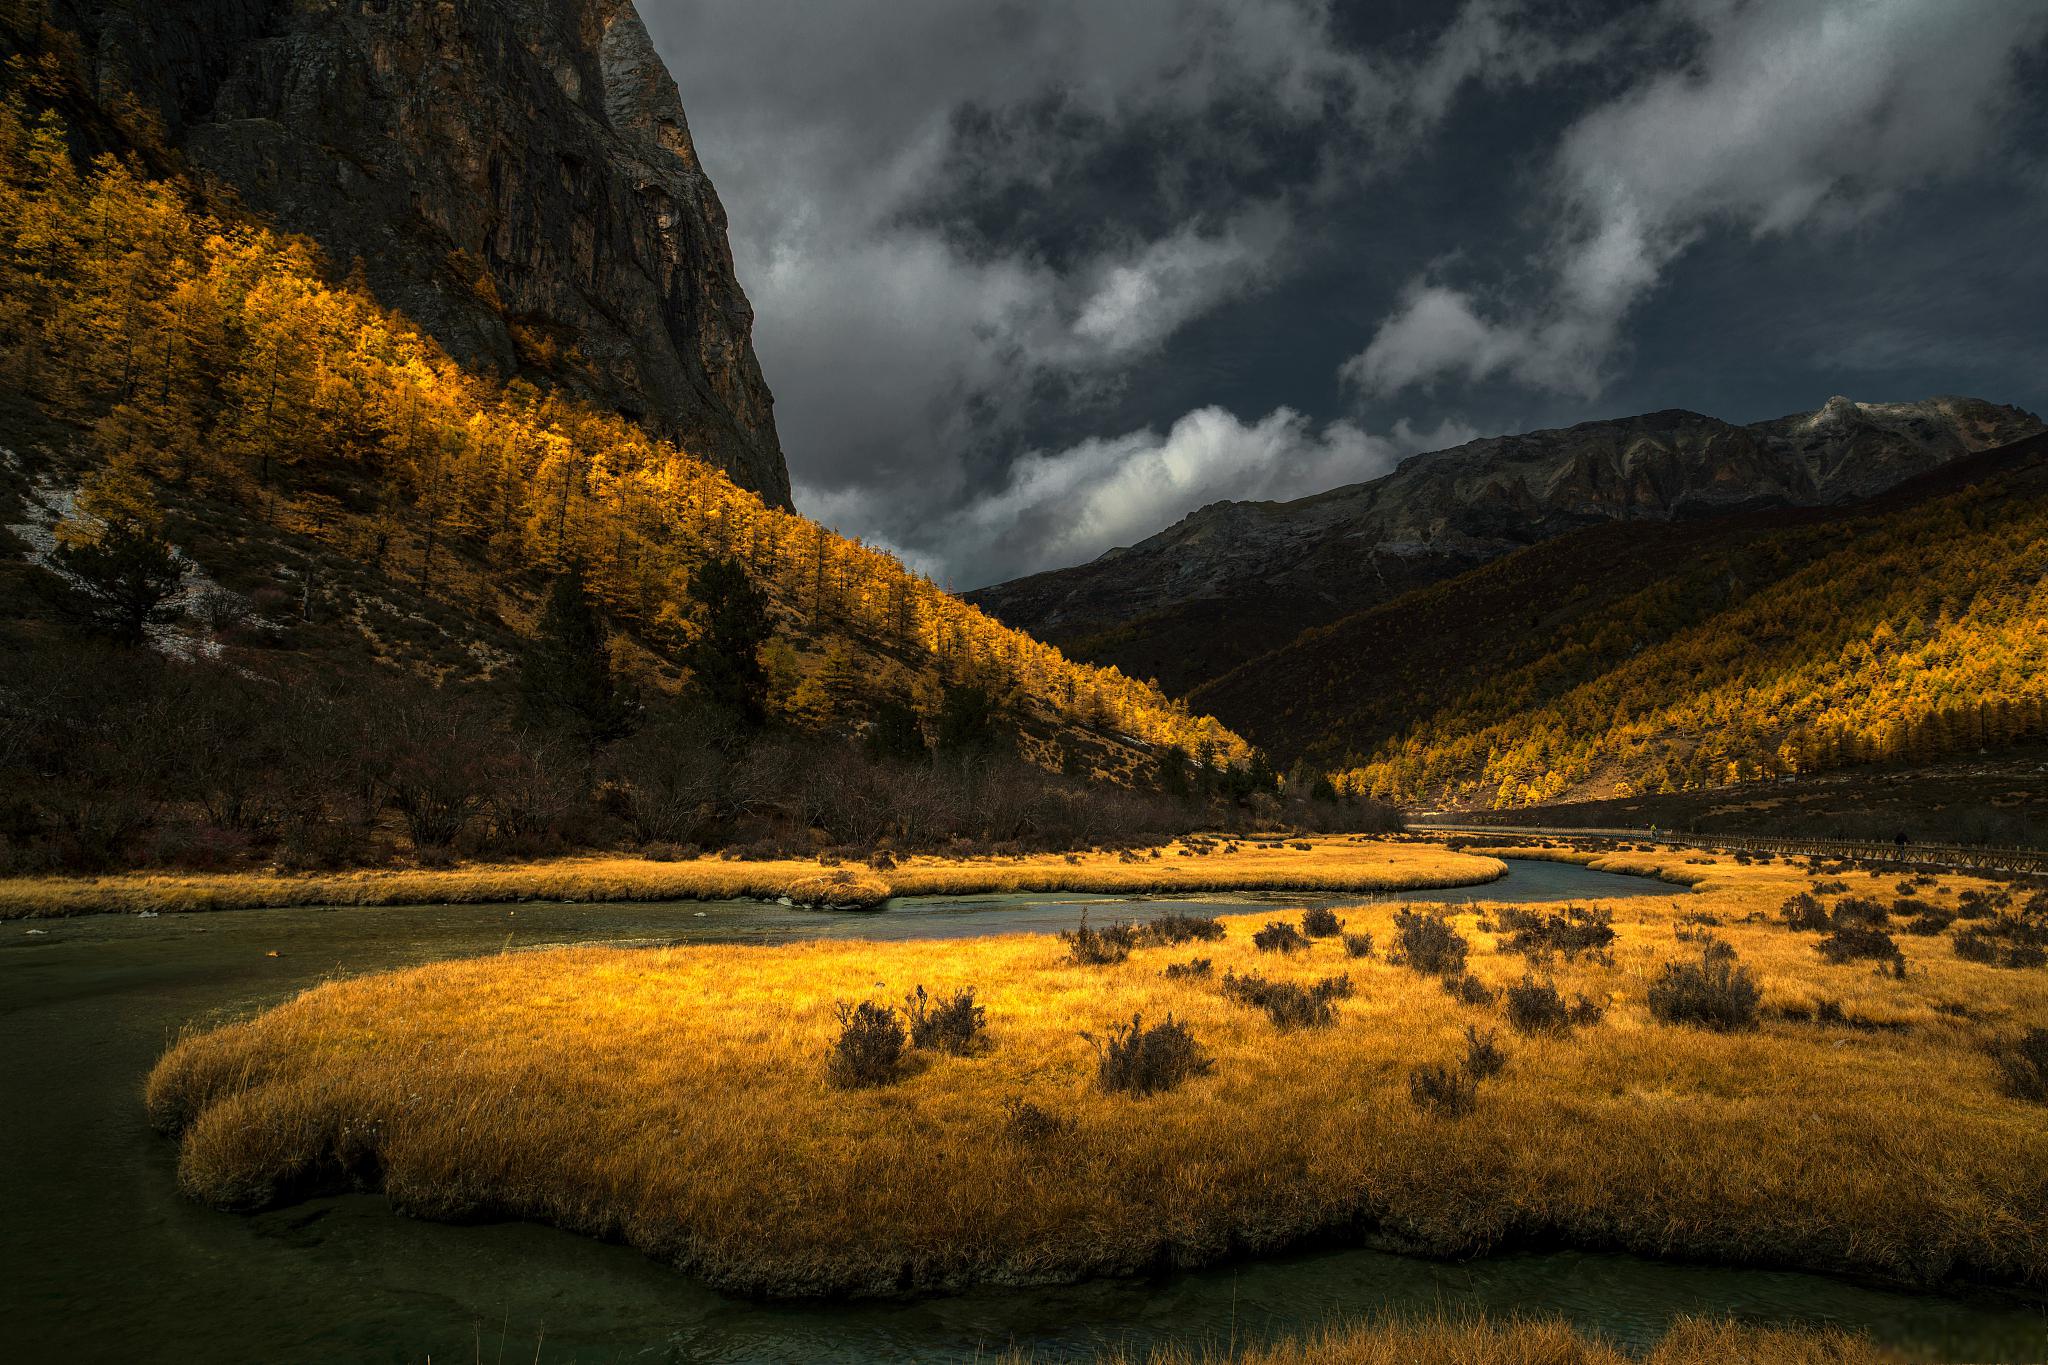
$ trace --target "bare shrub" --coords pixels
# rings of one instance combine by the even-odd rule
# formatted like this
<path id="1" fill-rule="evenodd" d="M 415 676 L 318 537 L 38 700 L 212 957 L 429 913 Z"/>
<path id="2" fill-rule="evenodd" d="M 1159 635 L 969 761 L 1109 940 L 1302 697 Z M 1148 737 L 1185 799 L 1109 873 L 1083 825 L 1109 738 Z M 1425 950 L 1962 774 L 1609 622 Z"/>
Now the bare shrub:
<path id="1" fill-rule="evenodd" d="M 1335 1012 L 1330 1001 L 1349 996 L 1353 990 L 1347 977 L 1328 978 L 1309 988 L 1296 983 L 1270 981 L 1256 973 L 1241 975 L 1227 972 L 1221 987 L 1225 997 L 1239 1003 L 1264 1010 L 1275 1025 L 1282 1029 L 1327 1027 L 1335 1022 Z"/>
<path id="2" fill-rule="evenodd" d="M 1129 925 L 1118 921 L 1099 931 L 1089 927 L 1085 912 L 1081 922 L 1075 931 L 1062 931 L 1059 936 L 1068 947 L 1068 960 L 1077 965 L 1091 966 L 1114 965 L 1126 961 L 1137 942 L 1137 932 Z"/>
<path id="3" fill-rule="evenodd" d="M 1735 953 L 1723 943 L 1713 943 L 1702 950 L 1699 961 L 1666 963 L 1648 991 L 1647 1004 L 1653 1017 L 1664 1023 L 1696 1026 L 1717 1031 L 1745 1030 L 1756 1027 L 1761 992 L 1750 969 L 1739 965 Z"/>
<path id="4" fill-rule="evenodd" d="M 1442 979 L 1443 988 L 1452 998 L 1465 1005 L 1482 1008 L 1491 1006 L 1495 1000 L 1495 992 L 1476 976 L 1467 971 L 1453 976 L 1447 976 Z"/>
<path id="5" fill-rule="evenodd" d="M 1281 921 L 1271 921 L 1253 935 L 1253 942 L 1259 951 L 1289 954 L 1309 948 L 1309 940 L 1293 926 Z"/>
<path id="6" fill-rule="evenodd" d="M 1018 1096 L 1004 1101 L 1004 1136 L 1014 1143 L 1031 1147 L 1042 1147 L 1071 1136 L 1077 1128 L 1077 1122 L 1069 1116 L 1059 1114 Z"/>
<path id="7" fill-rule="evenodd" d="M 1148 921 L 1138 926 L 1136 931 L 1139 944 L 1146 946 L 1176 946 L 1187 942 L 1221 940 L 1225 935 L 1225 930 L 1218 918 L 1175 912 Z"/>
<path id="8" fill-rule="evenodd" d="M 1845 928 L 1883 928 L 1889 924 L 1890 909 L 1878 901 L 1865 897 L 1851 896 L 1838 901 L 1832 912 L 1832 926 L 1838 930 Z"/>
<path id="9" fill-rule="evenodd" d="M 1411 1069 L 1409 1079 L 1410 1099 L 1417 1107 L 1439 1118 L 1458 1118 L 1470 1113 L 1476 1106 L 1477 1078 L 1463 1068 L 1439 1064 L 1422 1064 Z"/>
<path id="10" fill-rule="evenodd" d="M 853 1007 L 841 1001 L 836 1007 L 841 1032 L 828 1051 L 827 1074 L 832 1083 L 842 1088 L 863 1088 L 883 1085 L 894 1079 L 905 1048 L 906 1032 L 895 1011 L 870 1000 Z"/>
<path id="11" fill-rule="evenodd" d="M 1780 914 L 1787 927 L 1795 931 L 1812 932 L 1825 932 L 1830 926 L 1830 921 L 1826 908 L 1816 896 L 1808 892 L 1800 892 L 1787 899 L 1781 907 Z"/>
<path id="12" fill-rule="evenodd" d="M 1943 932 L 1957 919 L 1956 912 L 1916 898 L 1906 897 L 1896 901 L 1892 909 L 1895 915 L 1904 919 L 1903 932 L 1919 936 L 1931 936 Z"/>
<path id="13" fill-rule="evenodd" d="M 1098 1083 L 1107 1092 L 1142 1096 L 1172 1090 L 1189 1078 L 1210 1072 L 1214 1062 L 1203 1052 L 1190 1030 L 1169 1014 L 1164 1022 L 1146 1029 L 1141 1014 L 1134 1014 L 1129 1025 L 1112 1024 L 1102 1040 L 1085 1033 L 1081 1035 L 1095 1047 L 1099 1056 Z"/>
<path id="14" fill-rule="evenodd" d="M 1397 946 L 1392 960 L 1426 974 L 1446 975 L 1462 972 L 1469 949 L 1468 941 L 1452 926 L 1445 913 L 1401 910 L 1395 916 Z"/>
<path id="15" fill-rule="evenodd" d="M 2048 924 L 2035 924 L 2010 916 L 2001 917 L 1973 923 L 1955 933 L 1952 944 L 1955 953 L 1966 960 L 2009 969 L 2022 969 L 2048 965 Z"/>
<path id="16" fill-rule="evenodd" d="M 1560 912 L 1529 916 L 1514 929 L 1504 946 L 1509 951 L 1533 958 L 1560 952 L 1568 961 L 1584 953 L 1602 954 L 1612 943 L 1616 935 L 1611 927 L 1612 912 L 1601 909 L 1568 905 Z"/>
<path id="17" fill-rule="evenodd" d="M 1303 933 L 1310 938 L 1333 937 L 1343 933 L 1343 922 L 1329 907 L 1310 907 L 1303 912 L 1301 925 Z"/>
<path id="18" fill-rule="evenodd" d="M 1521 980 L 1505 987 L 1505 1012 L 1509 1022 L 1517 1031 L 1527 1034 L 1549 1033 L 1558 1034 L 1566 1032 L 1569 1026 L 1569 1008 L 1551 980 L 1538 981 L 1530 974 L 1525 973 Z"/>
<path id="19" fill-rule="evenodd" d="M 1989 1052 L 1998 1070 L 2000 1090 L 2010 1097 L 2040 1103 L 2048 1103 L 2048 1028 L 2031 1027 L 2018 1036 L 2000 1039 L 1990 1045 Z"/>
<path id="20" fill-rule="evenodd" d="M 921 983 L 906 999 L 903 1012 L 908 1020 L 910 1044 L 917 1049 L 941 1051 L 955 1055 L 965 1055 L 985 1033 L 985 1009 L 975 1002 L 973 987 L 963 988 L 943 998 L 930 997 Z"/>
<path id="21" fill-rule="evenodd" d="M 1368 932 L 1343 934 L 1343 943 L 1347 956 L 1354 958 L 1370 958 L 1374 951 L 1374 936 Z"/>
<path id="22" fill-rule="evenodd" d="M 1882 929 L 1859 923 L 1842 923 L 1838 917 L 1836 928 L 1816 944 L 1816 950 L 1831 963 L 1841 964 L 1862 960 L 1871 960 L 1885 963 L 1902 962 L 1903 955 L 1890 935 Z"/>
<path id="23" fill-rule="evenodd" d="M 1476 1026 L 1468 1024 L 1465 1029 L 1467 1052 L 1462 1068 L 1475 1080 L 1488 1079 L 1500 1073 L 1506 1065 L 1508 1054 L 1497 1045 L 1497 1033 L 1492 1030 L 1481 1032 Z"/>
<path id="24" fill-rule="evenodd" d="M 1163 975 L 1170 980 L 1189 980 L 1206 978 L 1212 974 L 1212 960 L 1208 958 L 1196 958 L 1184 962 L 1169 964 L 1164 970 Z"/>

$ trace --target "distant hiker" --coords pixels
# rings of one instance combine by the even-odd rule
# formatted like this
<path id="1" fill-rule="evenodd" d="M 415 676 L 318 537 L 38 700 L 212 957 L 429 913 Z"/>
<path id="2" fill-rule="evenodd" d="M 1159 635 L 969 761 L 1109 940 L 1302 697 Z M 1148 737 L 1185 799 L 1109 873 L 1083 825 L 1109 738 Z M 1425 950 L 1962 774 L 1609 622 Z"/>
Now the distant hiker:
<path id="1" fill-rule="evenodd" d="M 1900 853 L 1904 852 L 1909 842 L 1907 833 L 1902 830 L 1895 834 L 1894 843 L 1896 848 Z"/>

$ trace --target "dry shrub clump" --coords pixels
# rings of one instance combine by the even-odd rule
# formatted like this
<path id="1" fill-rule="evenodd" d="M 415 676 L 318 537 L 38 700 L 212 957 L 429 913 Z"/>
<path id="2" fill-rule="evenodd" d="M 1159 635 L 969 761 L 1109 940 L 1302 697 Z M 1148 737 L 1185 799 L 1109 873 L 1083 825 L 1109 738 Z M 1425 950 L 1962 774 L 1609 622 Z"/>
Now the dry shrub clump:
<path id="1" fill-rule="evenodd" d="M 1143 946 L 1176 946 L 1188 942 L 1221 940 L 1225 935 L 1224 925 L 1214 917 L 1175 912 L 1148 921 L 1138 927 L 1137 939 Z"/>
<path id="2" fill-rule="evenodd" d="M 1069 1137 L 1076 1131 L 1078 1124 L 1072 1117 L 1060 1114 L 1025 1098 L 1014 1097 L 1003 1102 L 1003 1133 L 1011 1142 L 1030 1147 L 1041 1147 Z"/>
<path id="3" fill-rule="evenodd" d="M 1303 912 L 1301 929 L 1308 938 L 1334 937 L 1343 934 L 1344 923 L 1330 907 L 1309 907 Z"/>
<path id="4" fill-rule="evenodd" d="M 1551 979 L 1538 980 L 1526 971 L 1520 981 L 1504 987 L 1505 1012 L 1510 1024 L 1520 1033 L 1561 1035 L 1573 1028 L 1597 1025 L 1604 1016 L 1606 1007 L 1582 994 L 1567 1003 Z"/>
<path id="5" fill-rule="evenodd" d="M 1138 933 L 1133 926 L 1118 921 L 1101 930 L 1091 929 L 1084 912 L 1081 922 L 1074 931 L 1062 931 L 1058 936 L 1068 947 L 1068 960 L 1077 965 L 1093 966 L 1114 965 L 1126 961 L 1138 942 Z"/>
<path id="6" fill-rule="evenodd" d="M 1309 939 L 1293 926 L 1282 921 L 1270 921 L 1253 935 L 1253 942 L 1260 952 L 1277 952 L 1284 955 L 1307 949 L 1310 945 Z"/>
<path id="7" fill-rule="evenodd" d="M 1836 927 L 1815 945 L 1821 956 L 1832 963 L 1839 964 L 1867 960 L 1890 964 L 1903 975 L 1903 954 L 1886 930 L 1863 924 L 1841 921 L 1838 916 Z"/>
<path id="8" fill-rule="evenodd" d="M 1374 951 L 1374 936 L 1368 932 L 1348 932 L 1343 935 L 1343 943 L 1347 956 L 1354 958 L 1370 958 Z"/>
<path id="9" fill-rule="evenodd" d="M 1143 1025 L 1141 1014 L 1134 1014 L 1129 1025 L 1111 1024 L 1104 1039 L 1082 1033 L 1099 1054 L 1098 1083 L 1105 1092 L 1144 1096 L 1170 1091 L 1188 1079 L 1210 1072 L 1214 1061 L 1203 1051 L 1187 1026 L 1168 1015 L 1164 1022 L 1148 1028 Z"/>
<path id="10" fill-rule="evenodd" d="M 1970 924 L 1953 935 L 1952 946 L 1957 956 L 1969 961 L 2010 969 L 2034 968 L 2048 963 L 2048 922 L 2034 923 L 2012 916 L 2001 916 Z"/>
<path id="11" fill-rule="evenodd" d="M 1476 1109 L 1478 1080 L 1461 1065 L 1426 1063 L 1412 1067 L 1409 1077 L 1410 1099 L 1416 1107 L 1439 1118 L 1460 1118 Z"/>
<path id="12" fill-rule="evenodd" d="M 905 1049 L 906 1031 L 894 1010 L 872 1001 L 862 1001 L 856 1006 L 840 1002 L 836 1008 L 841 1031 L 827 1053 L 827 1073 L 833 1084 L 851 1090 L 882 1085 L 894 1080 Z"/>
<path id="13" fill-rule="evenodd" d="M 974 987 L 963 988 L 943 998 L 932 998 L 921 983 L 906 999 L 903 1012 L 907 1020 L 910 1042 L 914 1048 L 964 1055 L 983 1037 L 986 1025 L 984 1008 L 976 1003 Z"/>
<path id="14" fill-rule="evenodd" d="M 1585 953 L 1598 954 L 1608 949 L 1615 939 L 1611 911 L 1598 908 L 1567 905 L 1559 912 L 1540 914 L 1510 906 L 1502 907 L 1496 918 L 1497 927 L 1508 935 L 1503 947 L 1508 951 L 1532 958 L 1561 954 L 1569 961 Z"/>
<path id="15" fill-rule="evenodd" d="M 1221 989 L 1225 997 L 1241 1004 L 1264 1010 L 1275 1025 L 1283 1030 L 1302 1028 L 1325 1028 L 1335 1023 L 1336 1015 L 1331 1001 L 1351 996 L 1354 987 L 1347 976 L 1326 978 L 1309 987 L 1298 983 L 1270 981 L 1258 973 L 1239 974 L 1231 972 L 1225 975 Z"/>
<path id="16" fill-rule="evenodd" d="M 1212 973 L 1212 958 L 1194 958 L 1183 962 L 1169 964 L 1164 970 L 1163 975 L 1169 980 L 1191 980 L 1208 978 Z"/>
<path id="17" fill-rule="evenodd" d="M 1469 970 L 1455 975 L 1442 978 L 1442 985 L 1445 992 L 1460 1003 L 1471 1007 L 1488 1008 L 1492 1006 L 1496 998 L 1495 992 Z"/>
<path id="18" fill-rule="evenodd" d="M 1956 911 L 1912 897 L 1904 897 L 1895 902 L 1892 912 L 1905 921 L 1902 927 L 1905 933 L 1924 937 L 1943 933 L 1958 917 Z"/>
<path id="19" fill-rule="evenodd" d="M 1761 992 L 1750 969 L 1738 964 L 1734 949 L 1716 941 L 1705 946 L 1697 962 L 1667 962 L 1647 992 L 1647 1006 L 1653 1017 L 1664 1023 L 1690 1025 L 1723 1032 L 1755 1028 Z"/>
<path id="20" fill-rule="evenodd" d="M 1466 1050 L 1464 1057 L 1451 1064 L 1431 1063 L 1416 1065 L 1409 1072 L 1409 1096 L 1415 1107 L 1434 1117 L 1444 1119 L 1461 1118 L 1475 1111 L 1480 1083 L 1498 1075 L 1505 1067 L 1508 1056 L 1498 1045 L 1494 1031 L 1481 1032 L 1469 1024 L 1464 1031 Z"/>
<path id="21" fill-rule="evenodd" d="M 1998 1039 L 1990 1046 L 1989 1051 L 1999 1072 L 2000 1090 L 2012 1098 L 2048 1104 L 2048 1028 L 2031 1027 L 2016 1037 Z"/>
<path id="22" fill-rule="evenodd" d="M 1396 948 L 1391 960 L 1425 974 L 1448 975 L 1463 972 L 1469 946 L 1468 941 L 1453 928 L 1446 913 L 1400 910 L 1394 916 Z"/>
<path id="23" fill-rule="evenodd" d="M 1795 931 L 1810 932 L 1825 932 L 1830 926 L 1829 914 L 1823 903 L 1811 892 L 1802 891 L 1788 898 L 1780 908 L 1780 915 L 1787 927 Z"/>
<path id="24" fill-rule="evenodd" d="M 1474 1078 L 1480 1080 L 1491 1078 L 1504 1070 L 1509 1055 L 1498 1046 L 1496 1032 L 1492 1030 L 1481 1032 L 1476 1026 L 1467 1024 L 1464 1029 L 1467 1047 L 1464 1069 Z"/>

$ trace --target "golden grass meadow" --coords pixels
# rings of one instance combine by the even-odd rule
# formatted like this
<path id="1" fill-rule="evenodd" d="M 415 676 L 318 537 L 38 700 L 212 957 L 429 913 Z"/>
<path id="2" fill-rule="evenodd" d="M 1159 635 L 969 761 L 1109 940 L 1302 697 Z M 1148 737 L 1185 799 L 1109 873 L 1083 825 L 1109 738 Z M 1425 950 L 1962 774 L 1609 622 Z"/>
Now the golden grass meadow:
<path id="1" fill-rule="evenodd" d="M 1769 1362 L 1773 1365 L 1876 1365 L 1896 1359 L 1862 1339 L 1834 1331 L 1795 1330 L 1682 1318 L 1646 1355 L 1633 1356 L 1558 1322 L 1455 1320 L 1373 1322 L 1243 1350 L 1227 1356 L 1167 1349 L 1140 1356 L 1119 1353 L 1100 1357 L 1102 1365 L 1207 1365 L 1227 1359 L 1237 1365 L 1628 1365 L 1734 1365 L 1738 1362 Z"/>
<path id="2" fill-rule="evenodd" d="M 1246 842 L 1223 854 L 1230 841 L 1184 840 L 1157 851 L 1159 856 L 1115 851 L 960 858 L 929 854 L 908 856 L 890 868 L 826 867 L 808 859 L 743 860 L 709 857 L 670 862 L 619 856 L 575 856 L 530 863 L 478 863 L 440 869 L 365 870 L 309 874 L 211 874 L 129 873 L 87 877 L 35 876 L 0 879 L 0 920 L 101 913 L 188 912 L 291 906 L 468 904 L 547 900 L 579 902 L 755 898 L 832 899 L 829 883 L 853 884 L 864 897 L 1072 891 L 1135 894 L 1253 890 L 1359 892 L 1467 886 L 1498 879 L 1507 869 L 1497 858 L 1448 851 L 1439 846 L 1342 836 Z"/>
<path id="3" fill-rule="evenodd" d="M 1635 852 L 1633 867 L 1701 881 L 1697 891 L 1606 902 L 1616 936 L 1607 953 L 1539 965 L 1563 995 L 1605 1005 L 1599 1021 L 1524 1036 L 1492 1005 L 1453 998 L 1438 978 L 1388 961 L 1399 904 L 1341 909 L 1346 932 L 1376 937 L 1369 958 L 1326 936 L 1293 953 L 1259 951 L 1254 931 L 1297 914 L 1272 908 L 1225 917 L 1222 940 L 1136 949 L 1116 965 L 1077 966 L 1054 937 L 519 952 L 331 982 L 247 1021 L 182 1038 L 148 1079 L 148 1112 L 180 1141 L 179 1178 L 189 1194 L 222 1207 L 251 1208 L 350 1183 L 383 1188 L 400 1211 L 429 1218 L 520 1217 L 623 1242 L 727 1289 L 768 1295 L 885 1294 L 1194 1266 L 1321 1239 L 1448 1255 L 1535 1244 L 1840 1272 L 1919 1286 L 1966 1278 L 2037 1288 L 2048 1283 L 2048 1130 L 2038 1107 L 1999 1092 L 1988 1043 L 2048 1015 L 2048 973 L 1963 961 L 1943 937 L 1902 937 L 1904 978 L 1871 963 L 1830 964 L 1777 910 L 1815 879 L 1795 865 Z M 842 1090 L 825 1073 L 843 1002 L 899 1003 L 921 985 L 934 997 L 974 987 L 987 1032 L 965 1056 L 912 1050 L 890 1084 Z M 1760 1027 L 1724 1033 L 1657 1022 L 1645 1005 L 1662 963 L 1698 958 L 1708 933 L 1732 947 L 1763 988 Z M 1134 1015 L 1184 1023 L 1214 1065 L 1172 1091 L 1136 1097 L 1099 1087 L 1097 1042 Z M 1495 1032 L 1508 1057 L 1463 1116 L 1445 1117 L 1411 1100 L 1412 1068 L 1465 1056 L 1468 1025 Z M 1220 989 L 1228 972 L 1303 984 L 1349 976 L 1330 1026 L 1288 1030 Z M 1454 908 L 1450 920 L 1471 943 L 1468 972 L 1496 993 L 1528 972 L 1484 907 Z M 1988 883 L 1950 876 L 1918 895 L 1940 906 Z M 1850 892 L 1887 895 L 1899 873 L 1854 873 Z M 1211 958 L 1207 976 L 1167 978 L 1166 966 Z"/>

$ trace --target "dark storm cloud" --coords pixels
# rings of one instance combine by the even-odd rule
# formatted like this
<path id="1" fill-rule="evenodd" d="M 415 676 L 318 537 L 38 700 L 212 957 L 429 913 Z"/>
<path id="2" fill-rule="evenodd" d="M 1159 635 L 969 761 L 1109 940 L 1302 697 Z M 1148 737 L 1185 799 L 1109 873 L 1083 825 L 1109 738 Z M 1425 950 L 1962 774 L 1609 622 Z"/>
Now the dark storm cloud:
<path id="1" fill-rule="evenodd" d="M 1091 557 L 1220 497 L 1292 496 L 1378 473 L 1395 456 L 1544 414 L 1596 415 L 1603 395 L 1630 392 L 1631 366 L 1668 348 L 1656 300 L 1723 238 L 1750 239 L 1760 250 L 1866 230 L 1926 185 L 1978 172 L 2008 134 L 2018 100 L 2012 62 L 2042 39 L 2041 5 L 1950 0 L 1678 0 L 1590 15 L 1584 6 L 1501 1 L 1345 8 L 1312 0 L 833 0 L 640 0 L 682 88 L 701 154 L 724 199 L 802 508 L 964 586 Z M 1850 370 L 1931 343 L 1895 329 L 1837 349 Z"/>

